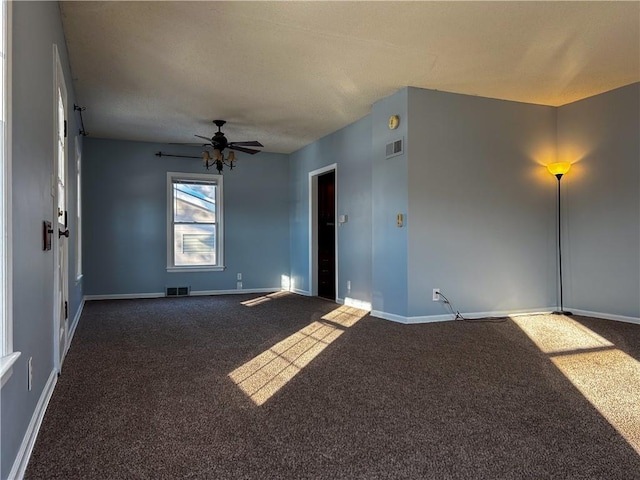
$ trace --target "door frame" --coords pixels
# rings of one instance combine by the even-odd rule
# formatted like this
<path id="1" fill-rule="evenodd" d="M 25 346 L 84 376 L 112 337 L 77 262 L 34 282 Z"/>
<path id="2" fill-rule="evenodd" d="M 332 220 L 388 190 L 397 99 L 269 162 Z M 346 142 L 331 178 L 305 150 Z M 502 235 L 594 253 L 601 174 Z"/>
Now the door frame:
<path id="1" fill-rule="evenodd" d="M 338 168 L 337 163 L 334 163 L 312 171 L 308 173 L 309 185 L 309 246 L 309 295 L 314 296 L 318 296 L 318 228 L 317 224 L 318 220 L 318 177 L 323 174 L 333 171 L 335 175 L 334 185 L 335 203 L 334 221 L 335 225 L 335 290 L 336 302 L 339 297 L 338 266 L 339 253 L 338 250 L 338 184 Z"/>
<path id="2" fill-rule="evenodd" d="M 53 232 L 52 236 L 53 264 L 53 324 L 54 328 L 53 337 L 54 365 L 55 370 L 60 373 L 66 352 L 68 348 L 68 338 L 69 334 L 68 317 L 63 319 L 62 305 L 58 304 L 59 295 L 63 297 L 62 302 L 68 302 L 69 281 L 68 268 L 69 252 L 68 241 L 62 240 L 58 233 L 59 228 L 58 203 L 58 162 L 62 160 L 65 164 L 64 177 L 65 192 L 69 188 L 68 181 L 68 130 L 64 140 L 65 145 L 62 159 L 58 159 L 58 135 L 60 126 L 58 120 L 58 88 L 61 92 L 63 98 L 64 120 L 68 124 L 68 94 L 61 62 L 57 45 L 53 44 L 53 150 L 53 170 L 51 180 L 52 194 L 52 211 L 53 219 L 52 224 Z M 61 245 L 64 251 L 62 262 L 64 262 L 62 280 L 61 285 L 59 269 L 61 260 L 59 252 Z M 65 208 L 66 212 L 68 208 L 67 201 L 69 196 L 65 193 Z"/>

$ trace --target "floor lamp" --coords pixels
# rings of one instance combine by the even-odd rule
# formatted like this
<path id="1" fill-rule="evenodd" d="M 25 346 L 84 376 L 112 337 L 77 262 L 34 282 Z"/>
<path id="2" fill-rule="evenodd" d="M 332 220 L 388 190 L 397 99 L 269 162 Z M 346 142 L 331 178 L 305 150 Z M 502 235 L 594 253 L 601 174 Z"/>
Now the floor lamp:
<path id="1" fill-rule="evenodd" d="M 563 282 L 562 265 L 561 228 L 561 190 L 560 186 L 562 176 L 568 172 L 571 166 L 570 162 L 558 162 L 547 165 L 548 171 L 557 178 L 557 219 L 558 223 L 557 230 L 557 242 L 558 264 L 559 296 L 559 310 L 551 312 L 554 314 L 561 315 L 572 315 L 572 312 L 566 311 L 563 308 Z"/>

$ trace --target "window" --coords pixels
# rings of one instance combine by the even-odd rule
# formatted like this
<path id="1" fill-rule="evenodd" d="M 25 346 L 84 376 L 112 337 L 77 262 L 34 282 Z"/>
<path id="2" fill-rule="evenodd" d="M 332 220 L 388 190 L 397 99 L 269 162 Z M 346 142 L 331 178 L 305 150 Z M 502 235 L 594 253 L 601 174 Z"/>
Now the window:
<path id="1" fill-rule="evenodd" d="M 224 270 L 223 254 L 222 175 L 192 174 L 169 172 L 167 175 L 168 199 L 167 271 Z"/>
<path id="2" fill-rule="evenodd" d="M 12 365 L 21 353 L 13 351 L 12 318 L 12 277 L 11 244 L 11 160 L 10 137 L 10 80 L 10 29 L 11 9 L 10 2 L 4 0 L 0 0 L 0 376 L 1 386 L 10 377 Z"/>
<path id="3" fill-rule="evenodd" d="M 82 205 L 81 196 L 81 150 L 78 137 L 76 135 L 75 139 L 76 171 L 76 217 L 75 240 L 76 250 L 75 254 L 76 262 L 75 268 L 76 272 L 76 281 L 79 281 L 83 277 L 82 270 L 82 224 L 81 209 Z"/>

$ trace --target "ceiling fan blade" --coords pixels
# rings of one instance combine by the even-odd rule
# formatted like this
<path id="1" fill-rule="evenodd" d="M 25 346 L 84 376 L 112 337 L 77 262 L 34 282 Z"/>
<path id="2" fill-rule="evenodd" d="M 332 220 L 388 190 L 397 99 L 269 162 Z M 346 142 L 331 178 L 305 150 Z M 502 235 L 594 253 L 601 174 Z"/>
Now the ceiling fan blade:
<path id="1" fill-rule="evenodd" d="M 256 141 L 246 141 L 244 142 L 231 142 L 230 141 L 229 146 L 238 146 L 257 147 L 264 147 L 260 142 Z"/>
<path id="2" fill-rule="evenodd" d="M 233 145 L 234 146 L 228 146 L 229 149 L 238 151 L 250 154 L 252 154 L 251 155 L 262 152 L 259 150 L 251 149 Z"/>
<path id="3" fill-rule="evenodd" d="M 195 142 L 191 143 L 179 142 L 171 142 L 168 144 L 173 145 L 193 146 L 205 146 L 210 145 L 210 142 L 205 143 L 201 142 L 197 143 Z"/>
<path id="4" fill-rule="evenodd" d="M 211 138 L 202 136 L 200 135 L 194 135 L 197 137 L 205 140 L 209 143 L 211 143 Z"/>

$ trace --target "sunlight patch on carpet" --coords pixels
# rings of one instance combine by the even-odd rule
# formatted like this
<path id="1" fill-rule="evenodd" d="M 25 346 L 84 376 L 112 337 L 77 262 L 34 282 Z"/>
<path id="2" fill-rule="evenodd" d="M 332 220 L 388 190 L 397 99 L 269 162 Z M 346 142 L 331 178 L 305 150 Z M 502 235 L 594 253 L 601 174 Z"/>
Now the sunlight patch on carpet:
<path id="1" fill-rule="evenodd" d="M 625 353 L 617 349 L 556 356 L 551 359 L 559 369 L 587 399 L 618 431 L 640 455 L 640 363 Z"/>
<path id="2" fill-rule="evenodd" d="M 542 352 L 550 354 L 555 353 L 614 346 L 612 343 L 569 317 L 562 315 L 537 315 L 535 316 L 517 316 L 511 317 L 512 321 L 517 324 L 538 347 Z"/>
<path id="3" fill-rule="evenodd" d="M 342 306 L 322 317 L 321 321 L 315 321 L 270 348 L 230 373 L 229 376 L 243 392 L 249 396 L 258 407 L 263 404 L 285 385 L 348 328 L 365 316 L 368 312 L 351 307 Z"/>
<path id="4" fill-rule="evenodd" d="M 255 306 L 269 301 L 272 299 L 279 298 L 285 296 L 290 295 L 290 292 L 286 291 L 279 291 L 270 294 L 258 297 L 240 303 L 243 305 L 249 307 Z"/>
<path id="5" fill-rule="evenodd" d="M 551 361 L 580 392 L 640 455 L 640 362 L 618 349 L 611 342 L 569 317 L 557 315 L 529 316 L 511 317 L 512 321 L 517 324 L 542 351 L 548 354 Z"/>

